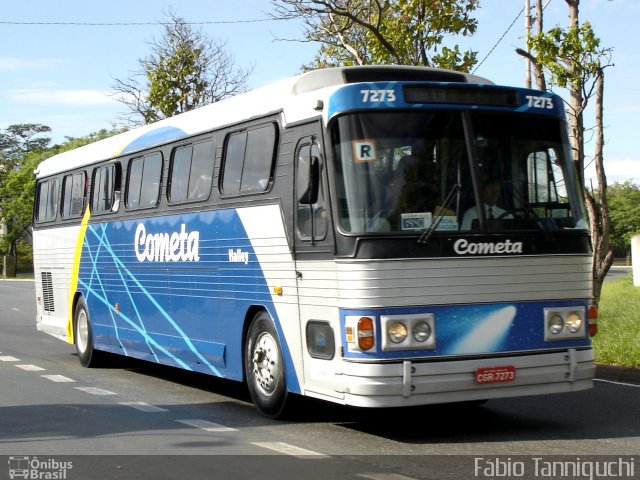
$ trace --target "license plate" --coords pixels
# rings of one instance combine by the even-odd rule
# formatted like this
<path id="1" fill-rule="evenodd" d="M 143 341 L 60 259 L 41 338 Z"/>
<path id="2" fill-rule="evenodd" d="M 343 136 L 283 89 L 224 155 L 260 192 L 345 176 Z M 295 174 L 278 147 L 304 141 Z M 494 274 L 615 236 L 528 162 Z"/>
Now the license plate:
<path id="1" fill-rule="evenodd" d="M 502 383 L 515 381 L 516 377 L 516 369 L 512 366 L 504 366 L 500 367 L 482 368 L 475 371 L 475 384 L 481 384 Z"/>

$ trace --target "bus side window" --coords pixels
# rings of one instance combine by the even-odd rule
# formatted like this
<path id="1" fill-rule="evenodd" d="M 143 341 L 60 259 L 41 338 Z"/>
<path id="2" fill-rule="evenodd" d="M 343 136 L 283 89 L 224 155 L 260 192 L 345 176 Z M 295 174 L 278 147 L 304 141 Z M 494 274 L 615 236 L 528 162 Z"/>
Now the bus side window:
<path id="1" fill-rule="evenodd" d="M 58 179 L 52 179 L 39 183 L 37 191 L 37 202 L 36 221 L 41 222 L 46 222 L 55 220 L 56 216 L 57 205 Z"/>
<path id="2" fill-rule="evenodd" d="M 199 143 L 179 147 L 174 150 L 171 163 L 169 187 L 169 199 L 172 204 L 207 200 L 210 196 L 213 172 L 213 143 L 210 139 Z"/>
<path id="3" fill-rule="evenodd" d="M 244 193 L 262 192 L 266 191 L 270 181 L 275 154 L 276 136 L 275 124 L 271 124 L 249 131 L 247 140 L 241 186 L 241 192 Z"/>
<path id="4" fill-rule="evenodd" d="M 126 202 L 127 208 L 133 209 L 140 208 L 147 208 L 157 205 L 158 201 L 162 168 L 162 154 L 158 152 L 147 156 L 132 159 L 129 164 L 126 197 Z"/>
<path id="5" fill-rule="evenodd" d="M 119 201 L 121 177 L 121 168 L 119 162 L 95 168 L 93 179 L 91 200 L 92 198 L 91 208 L 93 213 L 99 213 L 114 212 L 118 210 L 119 206 Z"/>
<path id="6" fill-rule="evenodd" d="M 221 189 L 224 196 L 232 196 L 242 194 L 261 193 L 267 190 L 272 179 L 277 141 L 277 124 L 271 123 L 250 130 L 232 133 L 227 138 L 223 159 Z"/>
<path id="7" fill-rule="evenodd" d="M 75 174 L 65 176 L 63 180 L 62 203 L 61 214 L 62 218 L 73 218 L 81 216 L 84 209 L 85 198 L 86 194 L 86 175 L 83 171 Z"/>

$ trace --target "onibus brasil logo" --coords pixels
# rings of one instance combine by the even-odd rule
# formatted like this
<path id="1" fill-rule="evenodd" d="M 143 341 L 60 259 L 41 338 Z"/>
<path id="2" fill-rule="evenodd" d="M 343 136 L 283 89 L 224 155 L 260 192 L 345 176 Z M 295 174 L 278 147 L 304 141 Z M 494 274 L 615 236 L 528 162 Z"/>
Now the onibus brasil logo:
<path id="1" fill-rule="evenodd" d="M 10 480 L 17 479 L 50 480 L 66 480 L 68 471 L 72 469 L 73 465 L 71 461 L 60 461 L 52 458 L 40 459 L 36 456 L 32 457 L 26 456 L 10 456 L 8 462 Z"/>

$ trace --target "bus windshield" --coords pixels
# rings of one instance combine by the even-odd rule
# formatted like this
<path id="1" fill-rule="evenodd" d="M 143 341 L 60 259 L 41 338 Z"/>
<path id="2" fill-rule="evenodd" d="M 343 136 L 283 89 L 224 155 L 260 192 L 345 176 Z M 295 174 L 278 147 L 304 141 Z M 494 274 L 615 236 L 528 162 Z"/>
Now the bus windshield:
<path id="1" fill-rule="evenodd" d="M 336 164 L 339 227 L 345 233 L 392 232 L 416 233 L 435 226 L 435 231 L 522 230 L 554 231 L 588 228 L 573 166 L 563 132 L 564 124 L 556 118 L 496 113 L 437 110 L 417 112 L 383 112 L 350 114 L 338 118 L 332 127 Z"/>

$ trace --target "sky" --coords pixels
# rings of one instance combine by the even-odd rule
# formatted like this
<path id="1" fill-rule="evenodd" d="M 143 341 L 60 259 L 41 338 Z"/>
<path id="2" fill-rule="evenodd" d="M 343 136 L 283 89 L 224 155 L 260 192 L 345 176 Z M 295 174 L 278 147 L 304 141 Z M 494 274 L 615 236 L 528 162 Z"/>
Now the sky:
<path id="1" fill-rule="evenodd" d="M 163 27 L 158 23 L 166 20 L 169 10 L 191 22 L 207 22 L 197 27 L 210 38 L 226 42 L 226 51 L 233 56 L 237 67 L 254 68 L 247 87 L 254 88 L 300 73 L 301 65 L 311 63 L 319 45 L 303 42 L 303 30 L 300 22 L 268 20 L 272 7 L 270 0 L 138 0 L 115 0 L 95 2 L 83 0 L 0 0 L 0 130 L 17 123 L 39 123 L 51 127 L 53 143 L 58 143 L 69 137 L 81 137 L 105 128 L 110 130 L 127 108 L 109 95 L 116 79 L 127 79 L 138 67 L 138 60 L 150 54 L 149 41 L 162 37 Z M 631 86 L 640 78 L 640 50 L 634 33 L 640 23 L 640 0 L 581 0 L 580 21 L 590 21 L 603 46 L 613 48 L 612 67 L 605 69 L 605 168 L 609 183 L 630 180 L 640 184 L 640 147 L 638 143 L 640 120 L 640 89 Z M 524 86 L 525 63 L 513 50 L 524 45 L 524 0 L 480 0 L 481 8 L 475 12 L 479 28 L 473 37 L 446 39 L 448 45 L 457 44 L 477 51 L 481 63 L 474 72 L 498 84 Z M 545 0 L 545 29 L 557 25 L 566 26 L 568 9 L 564 0 Z M 593 166 L 586 169 L 587 182 L 594 177 Z M 587 112 L 586 126 L 593 125 L 593 112 Z M 588 145 L 587 154 L 594 148 Z"/>

